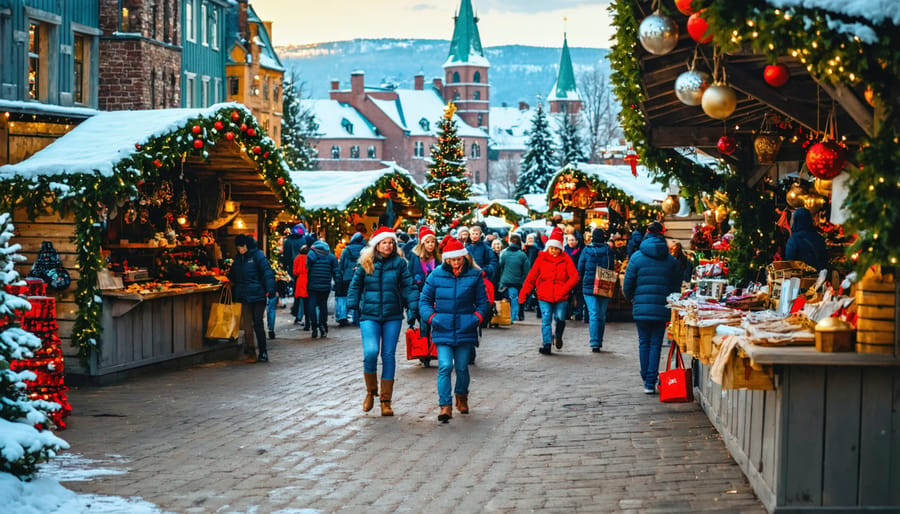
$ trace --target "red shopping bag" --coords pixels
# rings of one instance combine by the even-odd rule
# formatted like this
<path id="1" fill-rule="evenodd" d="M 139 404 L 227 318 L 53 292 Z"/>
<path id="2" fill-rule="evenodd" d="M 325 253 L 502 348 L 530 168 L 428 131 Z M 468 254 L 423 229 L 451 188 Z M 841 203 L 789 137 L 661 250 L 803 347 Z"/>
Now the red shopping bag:
<path id="1" fill-rule="evenodd" d="M 676 344 L 672 344 L 670 348 L 669 355 L 667 361 L 666 371 L 660 373 L 659 397 L 661 402 L 669 403 L 680 402 L 693 402 L 693 392 L 692 375 L 691 370 L 685 368 L 680 350 Z M 673 352 L 676 356 L 676 368 L 671 368 Z"/>
<path id="2" fill-rule="evenodd" d="M 408 328 L 405 333 L 406 339 L 406 352 L 407 360 L 414 360 L 430 358 L 437 358 L 437 352 L 436 347 L 428 336 L 423 336 L 418 328 Z"/>

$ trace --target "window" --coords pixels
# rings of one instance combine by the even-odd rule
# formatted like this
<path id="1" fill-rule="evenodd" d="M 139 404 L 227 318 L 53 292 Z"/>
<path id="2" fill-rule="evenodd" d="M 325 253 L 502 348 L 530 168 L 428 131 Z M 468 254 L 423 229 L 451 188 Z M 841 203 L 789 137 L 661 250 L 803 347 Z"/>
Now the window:
<path id="1" fill-rule="evenodd" d="M 202 102 L 201 107 L 207 107 L 212 104 L 210 102 L 211 97 L 210 90 L 210 77 L 202 77 L 202 89 L 201 93 L 202 95 Z"/>
<path id="2" fill-rule="evenodd" d="M 152 33 L 151 35 L 153 39 L 159 39 L 158 34 L 158 8 L 156 4 L 154 4 L 151 9 L 152 25 L 151 24 L 152 29 Z"/>
<path id="3" fill-rule="evenodd" d="M 479 71 L 475 71 L 473 75 L 473 82 L 476 83 L 480 83 L 481 81 L 481 75 Z"/>
<path id="4" fill-rule="evenodd" d="M 49 67 L 50 37 L 50 25 L 32 21 L 29 25 L 28 64 L 28 98 L 42 101 L 47 100 L 49 96 L 50 72 Z"/>
<path id="5" fill-rule="evenodd" d="M 353 159 L 359 159 L 360 153 L 360 149 L 359 145 L 352 145 L 350 148 L 350 158 Z"/>
<path id="6" fill-rule="evenodd" d="M 74 76 L 73 91 L 74 101 L 79 104 L 89 104 L 89 92 L 90 84 L 89 80 L 90 60 L 90 44 L 85 35 L 75 33 L 74 38 L 73 52 L 74 66 L 73 72 Z"/>
<path id="7" fill-rule="evenodd" d="M 340 159 L 340 146 L 335 145 L 331 147 L 331 158 L 334 159 Z"/>
<path id="8" fill-rule="evenodd" d="M 185 34 L 185 38 L 189 41 L 195 41 L 194 18 L 194 0 L 187 0 L 185 3 L 185 26 L 184 30 Z"/>
<path id="9" fill-rule="evenodd" d="M 208 35 L 207 6 L 205 2 L 202 2 L 200 10 L 200 18 L 201 44 L 208 47 Z"/>
<path id="10" fill-rule="evenodd" d="M 477 183 L 481 183 L 480 172 L 480 170 L 476 170 L 475 173 L 475 182 Z"/>
<path id="11" fill-rule="evenodd" d="M 424 117 L 420 119 L 419 124 L 422 130 L 427 132 L 430 128 L 430 122 Z"/>
<path id="12" fill-rule="evenodd" d="M 376 153 L 376 148 L 373 144 L 373 146 L 369 146 L 368 149 L 367 155 L 369 159 L 375 159 L 377 158 Z"/>
<path id="13" fill-rule="evenodd" d="M 214 84 L 212 98 L 212 103 L 218 103 L 222 101 L 222 78 L 214 78 Z"/>
<path id="14" fill-rule="evenodd" d="M 458 72 L 454 72 L 452 78 L 452 82 L 455 83 L 459 83 L 460 81 L 460 76 Z"/>
<path id="15" fill-rule="evenodd" d="M 481 92 L 477 90 L 473 92 L 473 99 L 476 100 L 480 100 L 481 98 Z"/>
<path id="16" fill-rule="evenodd" d="M 219 49 L 218 34 L 218 19 L 219 11 L 214 7 L 209 19 L 209 38 L 212 49 L 217 50 Z"/>
<path id="17" fill-rule="evenodd" d="M 234 76 L 230 76 L 228 79 L 229 88 L 228 95 L 231 96 L 235 96 L 239 95 L 240 89 L 240 82 L 238 77 Z"/>
<path id="18" fill-rule="evenodd" d="M 568 111 L 568 106 L 567 102 L 561 102 L 560 105 L 560 112 L 565 113 Z"/>
<path id="19" fill-rule="evenodd" d="M 414 144 L 414 156 L 420 158 L 424 157 L 424 143 L 421 141 L 416 141 Z"/>
<path id="20" fill-rule="evenodd" d="M 470 157 L 474 160 L 480 159 L 480 147 L 481 146 L 476 143 L 472 143 L 471 148 L 471 152 Z"/>
<path id="21" fill-rule="evenodd" d="M 187 108 L 191 108 L 195 107 L 194 103 L 195 101 L 195 97 L 196 79 L 194 74 L 188 74 L 185 80 L 184 95 L 184 106 Z"/>
<path id="22" fill-rule="evenodd" d="M 477 122 L 479 127 L 485 126 L 484 125 L 484 114 L 479 113 L 477 116 Z M 509 134 L 512 135 L 512 131 L 510 129 Z"/>
<path id="23" fill-rule="evenodd" d="M 273 88 L 273 100 L 276 102 L 281 102 L 280 95 L 281 91 L 280 87 L 276 84 Z"/>
<path id="24" fill-rule="evenodd" d="M 150 85 L 150 96 L 151 94 L 150 105 L 151 109 L 156 109 L 156 71 L 155 69 L 151 70 Z"/>
<path id="25" fill-rule="evenodd" d="M 269 78 L 267 77 L 264 82 L 263 85 L 263 98 L 266 100 L 270 99 L 269 98 Z"/>
<path id="26" fill-rule="evenodd" d="M 163 41 L 167 43 L 171 43 L 171 36 L 170 31 L 171 23 L 170 0 L 163 0 L 164 4 L 163 5 Z"/>
<path id="27" fill-rule="evenodd" d="M 174 107 L 178 106 L 177 85 L 177 81 L 175 72 L 171 72 L 170 79 L 169 95 L 170 95 L 168 107 Z"/>
<path id="28" fill-rule="evenodd" d="M 344 118 L 342 118 L 341 123 L 342 128 L 349 134 L 353 135 L 353 125 L 348 119 Z"/>

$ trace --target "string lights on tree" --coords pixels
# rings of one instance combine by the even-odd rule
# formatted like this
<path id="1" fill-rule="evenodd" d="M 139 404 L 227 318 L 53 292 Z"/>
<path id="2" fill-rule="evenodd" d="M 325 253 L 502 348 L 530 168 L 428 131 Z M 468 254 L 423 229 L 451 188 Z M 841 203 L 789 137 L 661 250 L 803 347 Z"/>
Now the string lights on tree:
<path id="1" fill-rule="evenodd" d="M 469 200 L 471 189 L 465 165 L 466 161 L 463 144 L 457 133 L 457 127 L 454 117 L 456 105 L 450 102 L 445 107 L 443 115 L 439 122 L 438 140 L 431 150 L 431 159 L 424 189 L 429 199 L 429 207 L 427 218 L 431 224 L 445 231 L 450 228 L 453 220 L 461 219 L 472 210 L 473 205 Z"/>

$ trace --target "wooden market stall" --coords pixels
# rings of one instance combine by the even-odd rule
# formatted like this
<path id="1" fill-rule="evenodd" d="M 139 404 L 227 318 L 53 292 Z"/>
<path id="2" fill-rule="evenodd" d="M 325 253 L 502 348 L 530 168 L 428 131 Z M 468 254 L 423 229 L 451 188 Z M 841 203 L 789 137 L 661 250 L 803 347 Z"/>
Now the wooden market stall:
<path id="1" fill-rule="evenodd" d="M 73 281 L 69 287 L 55 292 L 61 337 L 66 342 L 67 372 L 105 382 L 141 367 L 177 360 L 203 359 L 235 350 L 235 342 L 205 341 L 204 334 L 211 303 L 218 300 L 224 259 L 233 255 L 233 235 L 252 232 L 264 246 L 267 217 L 286 209 L 298 212 L 300 196 L 290 181 L 280 152 L 247 109 L 239 104 L 220 104 L 209 108 L 99 113 L 30 158 L 18 164 L 0 167 L 0 181 L 7 193 L 2 197 L 3 209 L 13 210 L 17 239 L 29 261 L 20 271 L 25 276 L 45 240 L 53 243 Z"/>

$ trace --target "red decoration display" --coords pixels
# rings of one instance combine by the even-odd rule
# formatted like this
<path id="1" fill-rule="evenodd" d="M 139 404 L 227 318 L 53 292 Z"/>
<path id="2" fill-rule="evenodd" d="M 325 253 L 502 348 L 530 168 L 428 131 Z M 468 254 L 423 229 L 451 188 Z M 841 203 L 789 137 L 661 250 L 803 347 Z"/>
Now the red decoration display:
<path id="1" fill-rule="evenodd" d="M 637 170 L 636 168 L 639 161 L 638 155 L 633 153 L 628 153 L 624 158 L 625 162 L 630 165 L 632 172 L 633 176 L 637 177 Z"/>
<path id="2" fill-rule="evenodd" d="M 248 128 L 247 131 L 248 136 L 255 136 L 256 134 L 256 133 L 255 129 L 251 128 Z"/>
<path id="3" fill-rule="evenodd" d="M 709 26 L 707 22 L 702 17 L 703 11 L 694 13 L 690 16 L 687 22 L 687 30 L 691 38 L 697 42 L 703 44 L 708 43 L 713 40 L 713 35 L 711 33 L 707 34 Z"/>
<path id="4" fill-rule="evenodd" d="M 159 159 L 155 159 L 153 162 L 154 165 L 158 168 L 162 167 L 163 165 L 162 161 Z"/>
<path id="5" fill-rule="evenodd" d="M 233 132 L 230 131 L 225 134 L 226 139 L 230 141 L 233 141 L 235 136 Z"/>
<path id="6" fill-rule="evenodd" d="M 233 110 L 231 116 L 233 121 L 235 122 L 239 121 L 240 117 L 240 115 L 238 111 L 237 110 Z"/>
<path id="7" fill-rule="evenodd" d="M 214 128 L 217 130 L 222 130 L 224 127 L 224 125 L 222 121 L 218 120 L 214 123 Z"/>
<path id="8" fill-rule="evenodd" d="M 197 125 L 194 125 L 192 128 L 192 133 L 195 134 L 199 134 L 202 130 L 201 126 Z"/>
<path id="9" fill-rule="evenodd" d="M 737 147 L 737 143 L 734 137 L 728 135 L 724 135 L 720 137 L 717 143 L 717 149 L 722 153 L 726 155 L 730 155 L 735 152 Z"/>
<path id="10" fill-rule="evenodd" d="M 285 181 L 283 177 L 279 177 L 277 180 L 277 183 L 280 185 L 284 185 Z"/>
<path id="11" fill-rule="evenodd" d="M 245 124 L 241 124 L 240 128 L 242 132 L 247 132 L 248 128 L 249 127 Z"/>
<path id="12" fill-rule="evenodd" d="M 195 149 L 199 149 L 203 147 L 204 144 L 203 141 L 204 140 L 198 139 L 193 142 L 193 145 Z"/>
<path id="13" fill-rule="evenodd" d="M 253 146 L 252 149 L 253 153 L 258 154 L 261 152 L 261 147 L 259 146 Z"/>
<path id="14" fill-rule="evenodd" d="M 780 87 L 786 84 L 790 76 L 788 68 L 782 64 L 776 64 L 774 65 L 768 65 L 764 70 L 764 80 L 770 85 L 774 87 Z"/>
<path id="15" fill-rule="evenodd" d="M 820 179 L 827 180 L 831 180 L 840 174 L 843 169 L 845 161 L 844 153 L 844 149 L 834 141 L 827 141 L 814 144 L 810 147 L 805 160 L 807 166 L 811 174 Z"/>

